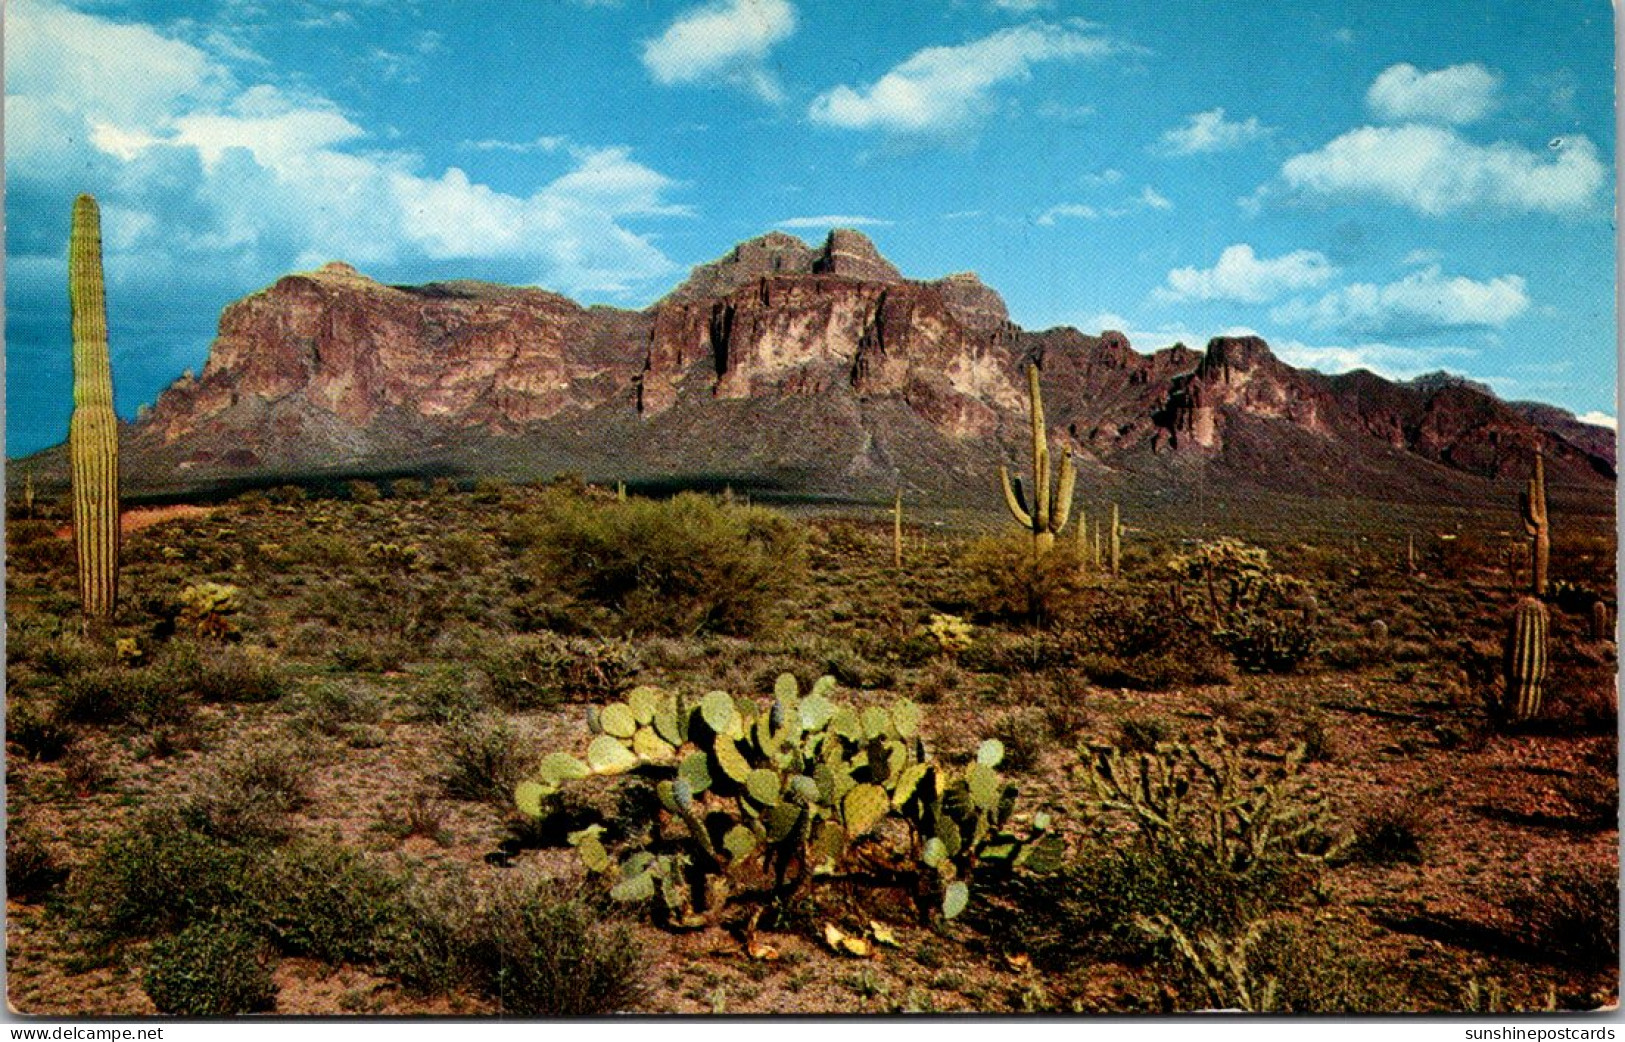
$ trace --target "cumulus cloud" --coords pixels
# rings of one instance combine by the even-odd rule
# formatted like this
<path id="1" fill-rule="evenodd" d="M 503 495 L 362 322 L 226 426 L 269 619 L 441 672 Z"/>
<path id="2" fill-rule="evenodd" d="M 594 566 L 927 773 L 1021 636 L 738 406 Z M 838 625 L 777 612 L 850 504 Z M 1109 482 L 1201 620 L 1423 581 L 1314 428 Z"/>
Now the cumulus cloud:
<path id="1" fill-rule="evenodd" d="M 1162 302 L 1226 300 L 1247 303 L 1259 303 L 1290 292 L 1322 285 L 1335 274 L 1335 268 L 1325 256 L 1315 251 L 1299 250 L 1274 258 L 1259 258 L 1249 244 L 1241 243 L 1225 248 L 1215 265 L 1207 270 L 1190 267 L 1170 270 L 1165 286 L 1153 291 L 1153 298 Z"/>
<path id="2" fill-rule="evenodd" d="M 1346 345 L 1311 345 L 1295 340 L 1271 343 L 1272 349 L 1279 358 L 1291 365 L 1332 374 L 1364 369 L 1393 380 L 1405 380 L 1440 370 L 1476 354 L 1473 350 L 1461 347 L 1411 347 L 1375 342 Z"/>
<path id="3" fill-rule="evenodd" d="M 1590 411 L 1576 417 L 1580 422 L 1603 427 L 1613 430 L 1617 430 L 1617 417 L 1600 411 Z"/>
<path id="4" fill-rule="evenodd" d="M 256 277 L 341 256 L 361 264 L 409 267 L 427 258 L 477 261 L 502 278 L 539 282 L 569 291 L 617 292 L 675 268 L 646 235 L 630 230 L 629 220 L 687 213 L 667 199 L 675 184 L 622 149 L 570 144 L 544 137 L 525 147 L 560 153 L 554 171 L 528 194 L 496 191 L 455 168 L 426 172 L 414 155 L 378 151 L 373 137 L 325 98 L 266 84 L 240 86 L 225 59 L 146 27 L 118 24 L 35 0 L 19 0 L 8 10 L 8 176 L 23 194 L 57 195 L 95 168 L 107 210 L 125 215 L 108 241 L 110 271 L 132 260 L 147 270 L 230 268 Z M 65 48 L 82 58 L 64 64 L 51 48 Z"/>
<path id="5" fill-rule="evenodd" d="M 778 227 L 796 229 L 877 226 L 890 226 L 892 221 L 884 219 L 858 215 L 819 215 L 793 217 L 778 222 Z"/>
<path id="6" fill-rule="evenodd" d="M 919 51 L 866 87 L 839 85 L 814 99 L 808 113 L 815 122 L 848 129 L 877 130 L 903 135 L 933 135 L 956 132 L 984 117 L 991 109 L 993 92 L 1002 85 L 1030 78 L 1032 67 L 1040 63 L 1104 57 L 1117 51 L 1117 45 L 1078 22 L 1059 25 L 1037 22 L 1000 31 L 963 45 L 932 47 Z"/>
<path id="7" fill-rule="evenodd" d="M 1171 155 L 1184 155 L 1228 151 L 1269 135 L 1273 131 L 1261 124 L 1255 116 L 1241 121 L 1227 120 L 1223 107 L 1210 110 L 1191 115 L 1183 125 L 1165 131 L 1158 140 L 1158 150 Z"/>
<path id="8" fill-rule="evenodd" d="M 724 81 L 744 88 L 774 104 L 783 100 L 783 90 L 764 63 L 773 47 L 791 35 L 796 27 L 796 11 L 787 0 L 721 0 L 682 12 L 659 37 L 645 42 L 642 61 L 656 82 L 666 85 Z"/>
<path id="9" fill-rule="evenodd" d="M 1316 151 L 1293 156 L 1283 166 L 1280 174 L 1288 186 L 1310 194 L 1331 197 L 1377 199 L 1435 216 L 1471 209 L 1576 214 L 1592 208 L 1610 175 L 1595 146 L 1583 135 L 1565 139 L 1543 154 L 1507 142 L 1479 146 L 1447 128 L 1412 124 L 1396 127 L 1362 127 L 1347 132 Z"/>
<path id="10" fill-rule="evenodd" d="M 1436 122 L 1448 124 L 1466 124 L 1482 119 L 1495 108 L 1500 81 L 1494 73 L 1478 63 L 1464 64 L 1425 73 L 1407 62 L 1389 67 L 1375 79 L 1368 91 L 1366 104 L 1378 118 L 1393 122 Z"/>
<path id="11" fill-rule="evenodd" d="M 1339 288 L 1312 302 L 1292 301 L 1273 310 L 1272 318 L 1279 323 L 1306 323 L 1314 327 L 1374 335 L 1411 335 L 1428 331 L 1500 327 L 1523 313 L 1530 305 L 1524 278 L 1511 274 L 1480 282 L 1464 277 L 1445 277 L 1437 265 L 1429 265 L 1387 285 L 1360 283 Z"/>

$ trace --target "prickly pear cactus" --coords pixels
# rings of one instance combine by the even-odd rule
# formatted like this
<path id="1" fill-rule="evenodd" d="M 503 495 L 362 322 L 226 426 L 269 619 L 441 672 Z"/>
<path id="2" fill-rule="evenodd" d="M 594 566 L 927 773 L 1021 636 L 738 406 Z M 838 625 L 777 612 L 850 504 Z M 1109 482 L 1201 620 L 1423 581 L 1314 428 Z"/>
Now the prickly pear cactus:
<path id="1" fill-rule="evenodd" d="M 930 758 L 920 734 L 923 711 L 910 701 L 860 708 L 831 698 L 836 682 L 826 675 L 804 693 L 793 676 L 784 674 L 768 704 L 714 690 L 692 705 L 675 694 L 644 686 L 590 714 L 594 734 L 583 758 L 556 752 L 543 757 L 534 777 L 517 786 L 515 804 L 529 817 L 546 817 L 555 794 L 577 779 L 634 772 L 652 780 L 664 813 L 654 835 L 613 858 L 598 833 L 586 829 L 571 836 L 586 868 L 609 878 L 612 898 L 650 903 L 670 926 L 698 926 L 713 922 L 730 901 L 761 901 L 780 906 L 823 881 L 852 875 L 854 868 L 884 866 L 893 884 L 913 889 L 916 901 L 948 919 L 962 911 L 976 869 L 1052 868 L 1063 852 L 1047 815 L 1016 816 L 1017 791 L 996 773 L 1003 746 L 985 742 L 974 761 L 958 773 Z"/>

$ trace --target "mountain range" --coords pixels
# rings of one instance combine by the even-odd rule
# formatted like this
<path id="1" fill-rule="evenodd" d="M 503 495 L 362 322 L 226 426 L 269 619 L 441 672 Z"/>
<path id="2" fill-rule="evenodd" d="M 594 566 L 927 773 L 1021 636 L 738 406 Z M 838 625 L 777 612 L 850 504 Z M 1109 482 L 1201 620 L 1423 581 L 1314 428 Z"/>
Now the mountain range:
<path id="1" fill-rule="evenodd" d="M 1027 331 L 1012 323 L 1000 295 L 969 272 L 931 281 L 908 280 L 859 232 L 841 229 L 817 247 L 778 231 L 741 243 L 642 311 L 585 306 L 545 290 L 468 281 L 383 285 L 340 261 L 290 276 L 225 308 L 204 370 L 181 377 L 123 433 L 126 484 L 133 490 L 286 479 L 317 474 L 429 473 L 539 477 L 575 470 L 594 480 L 731 485 L 810 497 L 877 499 L 897 488 L 940 502 L 997 504 L 992 477 L 1001 461 L 1024 466 L 1030 440 L 1025 366 L 1039 367 L 1052 447 L 1072 450 L 1085 488 L 1181 490 L 1200 485 L 1253 493 L 1440 503 L 1482 502 L 1491 483 L 1526 476 L 1538 447 L 1554 484 L 1611 491 L 1616 463 L 1614 435 L 1552 406 L 1503 401 L 1485 387 L 1442 373 L 1398 383 L 1365 371 L 1328 375 L 1287 365 L 1258 336 L 1213 338 L 1202 351 L 1178 343 L 1143 355 L 1119 332 Z M 63 467 L 60 447 L 27 464 L 47 480 Z"/>

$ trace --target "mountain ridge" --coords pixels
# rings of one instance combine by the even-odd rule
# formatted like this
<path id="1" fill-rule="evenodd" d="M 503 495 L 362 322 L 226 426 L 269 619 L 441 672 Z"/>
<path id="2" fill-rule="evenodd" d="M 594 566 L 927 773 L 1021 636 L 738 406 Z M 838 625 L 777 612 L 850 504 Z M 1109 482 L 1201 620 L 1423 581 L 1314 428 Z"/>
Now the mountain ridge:
<path id="1" fill-rule="evenodd" d="M 334 469 L 383 470 L 410 463 L 475 475 L 533 445 L 533 468 L 584 469 L 599 477 L 735 475 L 738 479 L 840 495 L 872 495 L 899 484 L 948 500 L 977 496 L 997 463 L 1021 459 L 1027 419 L 1024 365 L 1040 366 L 1052 442 L 1075 452 L 1080 469 L 1105 483 L 1185 486 L 1194 481 L 1417 501 L 1478 498 L 1485 483 L 1526 473 L 1538 446 L 1555 480 L 1602 488 L 1614 479 L 1613 442 L 1554 406 L 1514 406 L 1465 378 L 1440 373 L 1398 383 L 1365 371 L 1332 375 L 1290 367 L 1259 337 L 1215 337 L 1202 352 L 1177 345 L 1141 355 L 1120 331 L 1026 330 L 1011 322 L 1001 296 L 969 272 L 927 281 L 906 279 L 860 231 L 836 228 L 819 248 L 778 230 L 738 244 L 642 311 L 582 305 L 549 290 L 461 280 L 391 287 L 340 261 L 289 275 L 225 308 L 203 373 L 176 381 L 125 435 L 132 483 L 203 481 Z M 779 431 L 774 416 L 803 429 Z"/>

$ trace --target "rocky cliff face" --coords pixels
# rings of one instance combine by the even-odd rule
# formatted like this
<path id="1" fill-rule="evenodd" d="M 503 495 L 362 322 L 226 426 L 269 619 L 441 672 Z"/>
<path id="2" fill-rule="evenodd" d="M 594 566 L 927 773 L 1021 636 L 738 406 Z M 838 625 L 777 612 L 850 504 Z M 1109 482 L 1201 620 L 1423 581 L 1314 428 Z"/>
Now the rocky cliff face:
<path id="1" fill-rule="evenodd" d="M 1574 419 L 1513 409 L 1484 390 L 1450 378 L 1398 384 L 1362 372 L 1332 378 L 1286 366 L 1257 337 L 1217 338 L 1200 352 L 1178 345 L 1144 356 L 1114 331 L 1092 336 L 1067 328 L 1030 334 L 1013 325 L 999 295 L 968 272 L 929 282 L 906 280 L 861 233 L 838 229 L 818 249 L 778 231 L 739 245 L 643 312 L 582 307 L 552 292 L 469 282 L 387 287 L 340 263 L 289 277 L 226 308 L 204 372 L 174 384 L 129 435 L 130 450 L 152 470 L 212 475 L 271 469 L 384 466 L 404 460 L 438 459 L 469 470 L 516 456 L 589 472 L 664 474 L 690 467 L 844 494 L 894 484 L 949 493 L 1020 453 L 1026 420 L 1025 364 L 1041 366 L 1052 439 L 1069 447 L 1093 479 L 1181 481 L 1191 466 L 1263 485 L 1323 482 L 1345 495 L 1380 477 L 1384 494 L 1425 497 L 1444 471 L 1489 478 L 1517 473 L 1540 442 L 1556 472 L 1608 479 L 1614 463 Z M 1293 470 L 1310 458 L 1320 461 L 1312 481 Z"/>

